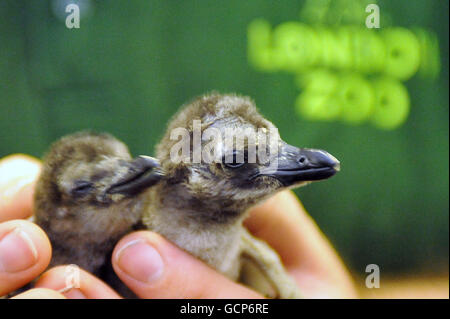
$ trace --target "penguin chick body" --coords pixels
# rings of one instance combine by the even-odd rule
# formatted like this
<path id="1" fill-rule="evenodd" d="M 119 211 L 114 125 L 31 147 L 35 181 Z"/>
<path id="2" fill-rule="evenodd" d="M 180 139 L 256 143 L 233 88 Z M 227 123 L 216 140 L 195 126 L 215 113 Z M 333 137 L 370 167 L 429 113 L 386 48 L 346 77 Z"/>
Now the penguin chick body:
<path id="1" fill-rule="evenodd" d="M 284 269 L 278 255 L 264 242 L 252 236 L 242 225 L 248 209 L 283 189 L 301 186 L 308 182 L 328 178 L 335 174 L 339 169 L 339 162 L 325 151 L 299 148 L 289 145 L 280 139 L 275 126 L 259 114 L 253 102 L 248 98 L 235 95 L 212 94 L 203 96 L 184 106 L 170 121 L 165 135 L 157 147 L 157 157 L 166 176 L 156 185 L 148 190 L 146 198 L 147 202 L 143 222 L 150 229 L 164 236 L 185 250 L 204 261 L 233 280 L 238 280 L 243 271 L 244 263 L 249 261 L 260 270 L 273 289 L 266 295 L 282 298 L 296 298 L 301 296 L 295 283 Z M 248 139 L 240 148 L 236 143 L 226 143 L 227 130 L 244 129 L 251 133 L 262 132 L 275 140 L 276 151 L 264 152 L 269 160 L 263 161 L 250 161 L 249 148 L 253 145 L 255 150 L 262 146 L 260 142 Z M 181 143 L 180 136 L 195 138 L 195 121 L 200 121 L 197 125 L 201 132 L 199 139 L 202 150 L 212 146 L 215 152 L 213 161 L 194 161 L 195 141 L 188 141 L 189 155 L 185 160 L 174 160 L 174 152 Z M 205 132 L 209 129 L 214 129 L 220 138 L 213 138 Z M 180 129 L 187 131 L 187 134 L 176 134 Z M 236 160 L 240 154 L 244 160 L 240 162 Z"/>
<path id="2" fill-rule="evenodd" d="M 42 171 L 36 186 L 34 204 L 36 223 L 44 229 L 50 239 L 53 251 L 50 266 L 65 264 L 75 264 L 92 273 L 101 276 L 102 267 L 109 262 L 109 257 L 116 242 L 133 228 L 141 220 L 143 205 L 141 198 L 142 191 L 158 182 L 161 176 L 158 160 L 144 156 L 132 159 L 126 146 L 121 142 L 110 135 L 82 132 L 64 137 L 53 144 L 43 160 Z"/>

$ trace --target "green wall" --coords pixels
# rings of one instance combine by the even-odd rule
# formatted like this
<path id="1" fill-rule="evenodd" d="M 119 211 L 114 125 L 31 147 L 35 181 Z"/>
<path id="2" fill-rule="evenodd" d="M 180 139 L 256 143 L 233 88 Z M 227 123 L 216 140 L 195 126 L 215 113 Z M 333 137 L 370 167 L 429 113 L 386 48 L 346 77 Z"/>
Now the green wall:
<path id="1" fill-rule="evenodd" d="M 406 123 L 394 131 L 382 131 L 367 124 L 351 126 L 340 123 L 320 123 L 303 120 L 295 113 L 294 102 L 298 92 L 292 75 L 283 73 L 259 73 L 250 67 L 246 55 L 246 29 L 251 20 L 262 17 L 274 25 L 297 18 L 303 2 L 296 1 L 269 2 L 260 0 L 238 1 L 90 1 L 93 9 L 89 17 L 82 18 L 80 29 L 68 30 L 52 9 L 52 1 L 10 1 L 0 0 L 0 157 L 11 153 L 20 152 L 41 156 L 51 142 L 65 134 L 87 128 L 110 132 L 127 143 L 133 154 L 152 154 L 154 146 L 163 133 L 166 121 L 182 103 L 195 96 L 213 89 L 225 92 L 233 91 L 252 96 L 263 113 L 278 126 L 284 139 L 291 144 L 327 149 L 341 160 L 342 170 L 335 178 L 297 191 L 306 207 L 352 269 L 363 274 L 366 264 L 377 263 L 382 270 L 394 273 L 420 271 L 440 271 L 448 266 L 449 236 L 449 193 L 448 12 L 448 1 L 379 1 L 381 12 L 386 8 L 394 19 L 395 25 L 408 27 L 419 26 L 429 28 L 438 35 L 441 49 L 442 71 L 437 81 L 426 81 L 416 77 L 406 82 L 411 100 L 411 113 Z"/>

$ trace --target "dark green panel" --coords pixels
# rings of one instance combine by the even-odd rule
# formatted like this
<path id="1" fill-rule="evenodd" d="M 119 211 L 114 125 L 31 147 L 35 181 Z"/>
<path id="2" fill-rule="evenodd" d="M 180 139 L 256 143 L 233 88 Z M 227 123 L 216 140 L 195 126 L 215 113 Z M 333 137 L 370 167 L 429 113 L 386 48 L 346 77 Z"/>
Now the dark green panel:
<path id="1" fill-rule="evenodd" d="M 276 124 L 285 140 L 291 144 L 327 149 L 342 161 L 342 170 L 335 178 L 297 191 L 306 207 L 353 270 L 361 274 L 368 263 L 378 263 L 385 271 L 400 272 L 422 269 L 437 271 L 448 264 L 449 171 L 448 90 L 448 1 L 378 1 L 382 12 L 389 12 L 392 24 L 406 27 L 423 26 L 437 34 L 440 43 L 442 68 L 438 79 L 429 81 L 414 77 L 406 83 L 411 99 L 411 112 L 406 123 L 396 130 L 383 131 L 367 124 L 353 126 L 335 122 L 328 123 L 312 122 L 299 117 L 294 110 L 294 102 L 299 92 L 291 73 L 259 73 L 248 64 L 246 34 L 248 24 L 255 18 L 264 18 L 273 25 L 298 19 L 302 1 L 124 1 L 87 1 L 94 8 L 89 16 L 82 17 L 80 29 L 70 30 L 65 27 L 64 20 L 56 16 L 51 6 L 58 1 L 0 1 L 0 156 L 20 152 L 40 156 L 52 141 L 65 134 L 87 128 L 110 132 L 126 142 L 134 154 L 152 154 L 154 146 L 163 133 L 167 121 L 181 104 L 195 96 L 211 90 L 234 91 L 252 96 L 264 114 Z"/>

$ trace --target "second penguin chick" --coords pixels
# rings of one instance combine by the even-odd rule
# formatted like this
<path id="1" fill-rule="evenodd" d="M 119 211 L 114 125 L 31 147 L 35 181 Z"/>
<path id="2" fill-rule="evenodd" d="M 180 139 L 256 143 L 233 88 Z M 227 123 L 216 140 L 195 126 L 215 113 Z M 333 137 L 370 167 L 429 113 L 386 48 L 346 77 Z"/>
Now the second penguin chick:
<path id="1" fill-rule="evenodd" d="M 36 223 L 42 227 L 51 241 L 53 252 L 50 266 L 65 264 L 75 264 L 94 274 L 99 275 L 117 241 L 134 227 L 140 221 L 142 210 L 141 192 L 158 182 L 162 176 L 157 159 L 141 155 L 133 160 L 126 146 L 111 135 L 82 132 L 61 138 L 51 146 L 50 150 L 43 160 L 42 172 L 36 186 L 34 207 Z"/>

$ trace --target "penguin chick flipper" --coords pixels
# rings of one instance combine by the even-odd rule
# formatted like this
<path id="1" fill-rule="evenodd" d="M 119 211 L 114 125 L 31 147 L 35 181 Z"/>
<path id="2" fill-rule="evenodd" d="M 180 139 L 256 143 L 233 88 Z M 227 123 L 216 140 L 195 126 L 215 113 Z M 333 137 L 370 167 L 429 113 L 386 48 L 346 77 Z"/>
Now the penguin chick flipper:
<path id="1" fill-rule="evenodd" d="M 277 298 L 277 291 L 275 287 L 262 271 L 260 267 L 250 258 L 246 255 L 242 255 L 240 259 L 240 270 L 238 282 L 239 282 L 249 287 L 263 295 L 268 298 Z"/>
<path id="2" fill-rule="evenodd" d="M 250 286 L 261 293 L 269 297 L 284 299 L 298 299 L 303 298 L 297 285 L 292 277 L 287 272 L 283 266 L 279 256 L 267 243 L 252 236 L 249 232 L 245 230 L 242 235 L 241 275 L 240 281 Z"/>

